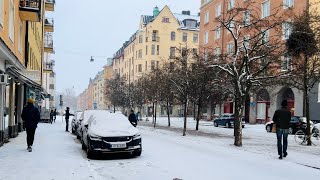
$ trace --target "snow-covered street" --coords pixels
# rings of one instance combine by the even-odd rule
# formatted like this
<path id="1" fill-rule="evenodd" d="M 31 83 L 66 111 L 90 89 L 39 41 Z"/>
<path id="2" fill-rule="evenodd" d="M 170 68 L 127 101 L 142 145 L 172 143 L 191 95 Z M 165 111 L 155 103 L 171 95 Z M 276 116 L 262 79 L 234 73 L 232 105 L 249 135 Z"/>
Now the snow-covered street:
<path id="1" fill-rule="evenodd" d="M 293 149 L 289 152 L 289 156 L 283 160 L 278 160 L 276 154 L 276 150 L 265 153 L 258 153 L 259 149 L 254 150 L 256 146 L 251 142 L 245 143 L 243 148 L 236 148 L 232 145 L 232 138 L 201 136 L 197 136 L 190 134 L 183 138 L 179 132 L 170 131 L 162 129 L 156 129 L 146 126 L 139 127 L 143 137 L 143 152 L 141 157 L 133 158 L 104 157 L 97 160 L 88 160 L 85 153 L 76 137 L 64 131 L 64 123 L 58 118 L 56 124 L 39 124 L 36 134 L 33 152 L 30 153 L 26 151 L 25 132 L 21 133 L 17 138 L 9 140 L 12 141 L 0 148 L 0 180 L 6 180 L 27 179 L 38 180 L 103 179 L 132 180 L 171 180 L 176 178 L 185 180 L 238 179 L 302 179 L 316 178 L 320 176 L 320 170 L 302 165 L 301 164 L 313 166 L 320 161 L 320 156 L 316 153 L 310 153 L 304 154 Z M 270 146 L 271 139 L 266 139 L 266 146 Z M 254 131 L 253 125 L 246 131 Z M 270 151 L 270 147 L 266 147 L 266 151 Z M 221 128 L 221 131 L 231 130 Z M 254 149 L 251 151 L 247 150 L 250 148 Z M 259 141 L 263 141 L 260 137 Z M 304 163 L 296 163 L 300 161 Z"/>

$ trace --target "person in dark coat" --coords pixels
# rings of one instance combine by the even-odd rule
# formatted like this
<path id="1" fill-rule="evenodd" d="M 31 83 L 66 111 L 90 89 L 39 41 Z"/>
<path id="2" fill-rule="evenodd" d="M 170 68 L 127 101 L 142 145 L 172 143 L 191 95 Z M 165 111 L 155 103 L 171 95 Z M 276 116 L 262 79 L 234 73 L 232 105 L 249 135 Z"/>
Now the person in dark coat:
<path id="1" fill-rule="evenodd" d="M 27 106 L 24 107 L 22 113 L 21 117 L 24 122 L 25 128 L 26 128 L 27 138 L 27 145 L 28 147 L 27 149 L 30 153 L 32 150 L 32 146 L 34 141 L 34 137 L 38 122 L 40 121 L 40 113 L 38 109 L 33 105 L 34 101 L 34 100 L 30 98 L 27 102 L 28 102 Z"/>
<path id="2" fill-rule="evenodd" d="M 135 115 L 133 110 L 131 110 L 131 112 L 128 119 L 129 119 L 130 123 L 135 126 L 137 125 L 137 119 Z"/>
<path id="3" fill-rule="evenodd" d="M 54 113 L 54 122 L 55 122 L 57 114 L 57 110 L 55 108 Z"/>
<path id="4" fill-rule="evenodd" d="M 273 120 L 276 125 L 277 145 L 278 149 L 279 159 L 282 159 L 282 157 L 286 157 L 288 155 L 287 151 L 288 141 L 289 128 L 291 117 L 291 113 L 288 109 L 288 104 L 287 100 L 283 100 L 281 104 L 281 109 L 277 110 L 274 115 L 273 118 Z M 283 146 L 282 143 L 282 138 L 283 140 Z"/>
<path id="5" fill-rule="evenodd" d="M 54 116 L 54 111 L 52 109 L 50 112 L 50 122 L 52 125 Z"/>
<path id="6" fill-rule="evenodd" d="M 75 115 L 70 113 L 70 108 L 68 107 L 67 106 L 65 114 L 63 115 L 65 115 L 66 125 L 66 132 L 68 132 L 69 122 L 69 120 L 70 116 L 74 116 Z"/>

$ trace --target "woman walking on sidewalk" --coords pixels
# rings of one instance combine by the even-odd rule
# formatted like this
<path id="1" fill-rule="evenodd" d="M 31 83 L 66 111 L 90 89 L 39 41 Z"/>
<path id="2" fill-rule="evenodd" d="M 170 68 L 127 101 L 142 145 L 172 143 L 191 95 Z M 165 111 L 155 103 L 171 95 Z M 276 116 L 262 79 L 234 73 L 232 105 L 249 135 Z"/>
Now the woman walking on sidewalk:
<path id="1" fill-rule="evenodd" d="M 27 136 L 27 145 L 28 147 L 27 149 L 30 153 L 32 150 L 32 146 L 34 141 L 34 137 L 38 122 L 40 121 L 40 113 L 38 109 L 33 105 L 34 101 L 31 97 L 30 99 L 29 97 L 27 106 L 24 107 L 22 113 L 21 117 L 24 122 L 26 130 Z"/>

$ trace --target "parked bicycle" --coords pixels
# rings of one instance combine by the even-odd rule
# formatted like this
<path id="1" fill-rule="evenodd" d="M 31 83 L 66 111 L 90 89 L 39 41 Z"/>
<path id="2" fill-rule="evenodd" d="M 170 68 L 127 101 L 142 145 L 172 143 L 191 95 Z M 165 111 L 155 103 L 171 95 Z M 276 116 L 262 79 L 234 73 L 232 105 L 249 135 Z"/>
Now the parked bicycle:
<path id="1" fill-rule="evenodd" d="M 307 141 L 310 136 L 311 142 L 312 144 L 316 146 L 319 146 L 320 144 L 320 136 L 319 129 L 315 128 L 313 129 L 311 134 L 308 136 L 306 133 L 306 128 L 304 129 L 298 130 L 295 134 L 295 142 L 301 145 L 307 144 Z"/>

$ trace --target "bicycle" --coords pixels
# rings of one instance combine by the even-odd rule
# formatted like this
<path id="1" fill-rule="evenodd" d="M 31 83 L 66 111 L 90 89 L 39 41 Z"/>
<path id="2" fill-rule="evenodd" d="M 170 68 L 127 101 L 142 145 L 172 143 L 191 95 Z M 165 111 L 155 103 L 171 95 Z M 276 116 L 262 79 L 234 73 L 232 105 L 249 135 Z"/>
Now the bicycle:
<path id="1" fill-rule="evenodd" d="M 306 130 L 299 130 L 295 133 L 295 137 L 294 138 L 296 143 L 301 144 L 299 145 L 307 144 L 308 137 L 309 138 L 311 139 L 311 143 L 315 146 L 316 146 L 320 145 L 320 136 L 319 129 L 315 128 L 312 133 L 309 136 L 305 134 Z"/>

